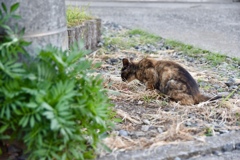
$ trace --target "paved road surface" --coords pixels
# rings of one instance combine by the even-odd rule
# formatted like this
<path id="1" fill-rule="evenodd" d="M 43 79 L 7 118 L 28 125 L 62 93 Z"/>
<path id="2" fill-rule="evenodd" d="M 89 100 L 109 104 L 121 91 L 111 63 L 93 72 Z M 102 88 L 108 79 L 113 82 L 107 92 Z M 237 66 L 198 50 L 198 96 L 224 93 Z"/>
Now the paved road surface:
<path id="1" fill-rule="evenodd" d="M 230 3 L 163 3 L 153 2 L 149 3 L 139 2 L 92 2 L 94 1 L 89 2 L 77 0 L 67 0 L 66 4 L 76 5 L 80 6 L 90 4 L 90 10 L 92 14 L 97 16 L 106 21 L 115 22 L 130 28 L 140 28 L 156 34 L 162 37 L 181 41 L 201 48 L 235 57 L 240 57 L 240 2 Z"/>

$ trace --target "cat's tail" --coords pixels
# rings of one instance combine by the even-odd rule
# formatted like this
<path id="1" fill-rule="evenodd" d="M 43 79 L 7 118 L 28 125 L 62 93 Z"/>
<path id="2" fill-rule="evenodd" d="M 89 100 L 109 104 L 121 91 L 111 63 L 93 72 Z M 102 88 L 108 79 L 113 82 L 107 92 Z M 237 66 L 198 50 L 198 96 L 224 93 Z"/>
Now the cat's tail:
<path id="1" fill-rule="evenodd" d="M 195 102 L 195 104 L 197 104 L 201 102 L 209 101 L 213 101 L 224 97 L 219 95 L 212 97 L 210 97 L 202 94 L 198 94 L 196 97 Z"/>

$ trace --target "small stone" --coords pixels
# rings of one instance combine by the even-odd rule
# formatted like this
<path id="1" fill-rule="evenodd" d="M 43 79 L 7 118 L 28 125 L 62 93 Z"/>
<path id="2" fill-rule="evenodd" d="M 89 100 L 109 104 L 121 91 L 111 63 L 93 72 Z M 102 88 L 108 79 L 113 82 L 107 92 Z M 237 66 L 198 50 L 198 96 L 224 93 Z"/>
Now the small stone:
<path id="1" fill-rule="evenodd" d="M 219 156 L 221 156 L 223 153 L 220 151 L 213 151 L 213 154 Z"/>
<path id="2" fill-rule="evenodd" d="M 118 28 L 118 24 L 114 23 L 112 24 L 114 28 Z"/>
<path id="3" fill-rule="evenodd" d="M 240 143 L 236 143 L 238 144 L 235 144 L 235 148 L 238 150 L 240 150 Z"/>
<path id="4" fill-rule="evenodd" d="M 192 62 L 194 61 L 194 58 L 188 57 L 187 56 L 187 61 Z"/>
<path id="5" fill-rule="evenodd" d="M 121 130 L 122 128 L 122 124 L 118 123 L 117 123 L 114 128 L 116 130 Z"/>
<path id="6" fill-rule="evenodd" d="M 138 137 L 142 137 L 146 135 L 144 132 L 138 131 L 139 132 L 135 132 L 135 136 Z"/>
<path id="7" fill-rule="evenodd" d="M 138 101 L 138 105 L 140 105 L 144 103 L 143 101 Z"/>
<path id="8" fill-rule="evenodd" d="M 160 50 L 165 51 L 166 50 L 165 47 L 161 47 L 163 48 L 160 48 Z"/>
<path id="9" fill-rule="evenodd" d="M 98 47 L 102 47 L 103 45 L 102 41 L 101 43 L 100 41 L 97 45 Z"/>
<path id="10" fill-rule="evenodd" d="M 128 132 L 129 137 L 130 136 L 133 136 L 134 134 L 134 132 Z"/>
<path id="11" fill-rule="evenodd" d="M 145 132 L 149 130 L 149 126 L 147 125 L 142 125 L 141 130 Z"/>
<path id="12" fill-rule="evenodd" d="M 188 122 L 185 123 L 186 126 L 191 126 L 192 124 L 192 123 L 188 121 Z"/>
<path id="13" fill-rule="evenodd" d="M 145 51 L 149 50 L 148 49 L 148 47 L 144 46 L 143 49 Z"/>
<path id="14" fill-rule="evenodd" d="M 150 51 L 150 52 L 155 53 L 157 50 L 155 48 L 151 48 Z"/>
<path id="15" fill-rule="evenodd" d="M 123 28 L 120 24 L 118 27 L 119 30 L 122 30 Z"/>
<path id="16" fill-rule="evenodd" d="M 175 157 L 174 160 L 181 160 L 181 158 L 177 157 Z"/>
<path id="17" fill-rule="evenodd" d="M 230 77 L 227 82 L 230 83 L 235 83 L 235 79 L 231 77 Z"/>
<path id="18" fill-rule="evenodd" d="M 238 89 L 238 86 L 234 85 L 228 88 L 231 90 Z"/>
<path id="19" fill-rule="evenodd" d="M 141 47 L 138 46 L 133 47 L 137 50 Z"/>
<path id="20" fill-rule="evenodd" d="M 150 121 L 148 119 L 144 119 L 142 120 L 144 124 L 149 125 L 150 125 Z"/>
<path id="21" fill-rule="evenodd" d="M 161 49 L 164 45 L 163 43 L 159 43 L 157 47 L 157 48 Z"/>
<path id="22" fill-rule="evenodd" d="M 218 66 L 222 68 L 226 68 L 230 65 L 228 63 L 224 62 L 220 64 L 222 65 Z"/>
<path id="23" fill-rule="evenodd" d="M 224 146 L 223 145 L 222 151 L 227 152 L 231 151 L 235 148 L 234 147 L 232 144 L 228 144 Z"/>
<path id="24" fill-rule="evenodd" d="M 191 113 L 189 113 L 188 116 L 188 118 L 193 118 L 191 119 L 195 118 L 195 114 Z"/>
<path id="25" fill-rule="evenodd" d="M 112 65 L 116 64 L 118 61 L 118 59 L 112 58 L 111 57 L 110 61 Z"/>
<path id="26" fill-rule="evenodd" d="M 214 84 L 213 87 L 217 89 L 221 87 L 217 84 Z"/>
<path id="27" fill-rule="evenodd" d="M 150 130 L 147 134 L 151 137 L 156 137 L 157 133 L 158 134 L 156 130 Z"/>
<path id="28" fill-rule="evenodd" d="M 229 131 L 227 130 L 219 130 L 219 133 L 222 134 L 229 133 Z"/>
<path id="29" fill-rule="evenodd" d="M 150 53 L 150 50 L 148 49 L 144 51 L 146 52 L 144 53 Z"/>
<path id="30" fill-rule="evenodd" d="M 158 128 L 157 129 L 159 133 L 163 133 L 162 127 L 161 129 L 160 127 Z"/>
<path id="31" fill-rule="evenodd" d="M 119 130 L 119 135 L 121 136 L 125 136 L 123 137 L 128 136 L 128 132 L 124 130 Z"/>
<path id="32" fill-rule="evenodd" d="M 231 93 L 227 92 L 219 92 L 218 95 L 224 97 L 226 97 Z"/>

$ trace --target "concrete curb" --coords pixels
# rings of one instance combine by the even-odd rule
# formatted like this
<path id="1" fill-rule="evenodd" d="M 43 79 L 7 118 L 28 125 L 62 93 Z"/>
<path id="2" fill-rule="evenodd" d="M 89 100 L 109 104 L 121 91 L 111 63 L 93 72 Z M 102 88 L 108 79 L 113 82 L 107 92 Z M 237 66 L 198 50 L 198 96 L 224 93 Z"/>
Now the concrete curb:
<path id="1" fill-rule="evenodd" d="M 112 153 L 109 155 L 100 158 L 97 160 L 153 160 L 151 159 L 158 160 L 172 160 L 177 157 L 182 158 L 180 159 L 185 159 L 200 155 L 205 155 L 210 154 L 217 151 L 224 151 L 222 152 L 229 151 L 227 152 L 232 151 L 236 149 L 239 149 L 240 143 L 240 131 L 237 131 L 226 134 L 220 135 L 221 136 L 206 137 L 204 142 L 198 141 L 194 141 L 184 142 L 177 144 L 170 144 L 162 146 L 157 147 L 152 149 L 140 150 L 121 152 L 116 153 Z"/>
<path id="2" fill-rule="evenodd" d="M 157 3 L 155 2 L 174 3 L 226 3 L 239 2 L 240 0 L 79 0 L 79 1 L 85 2 L 83 1 L 90 2 L 136 2 L 147 3 L 153 2 Z M 78 1 L 78 0 L 74 0 L 74 1 Z M 70 0 L 69 0 L 67 1 L 72 1 Z"/>

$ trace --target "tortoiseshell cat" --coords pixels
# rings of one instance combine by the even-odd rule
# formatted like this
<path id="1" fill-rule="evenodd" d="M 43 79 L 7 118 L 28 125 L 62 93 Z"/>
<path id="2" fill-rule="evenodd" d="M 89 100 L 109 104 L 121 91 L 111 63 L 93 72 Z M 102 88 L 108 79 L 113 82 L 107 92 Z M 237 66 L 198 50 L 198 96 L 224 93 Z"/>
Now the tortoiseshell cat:
<path id="1" fill-rule="evenodd" d="M 123 81 L 129 82 L 135 79 L 137 79 L 146 85 L 146 89 L 150 89 L 151 90 L 156 89 L 163 93 L 167 95 L 173 100 L 181 103 L 179 104 L 188 105 L 195 104 L 209 100 L 214 100 L 222 97 L 218 96 L 211 98 L 200 93 L 198 86 L 196 82 L 193 78 L 188 71 L 178 64 L 172 61 L 156 60 L 145 58 L 137 62 L 132 62 L 125 58 L 122 60 L 123 66 L 121 70 L 121 77 Z"/>

